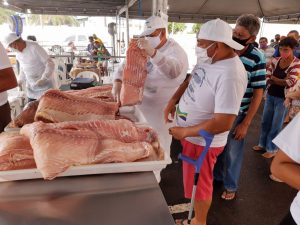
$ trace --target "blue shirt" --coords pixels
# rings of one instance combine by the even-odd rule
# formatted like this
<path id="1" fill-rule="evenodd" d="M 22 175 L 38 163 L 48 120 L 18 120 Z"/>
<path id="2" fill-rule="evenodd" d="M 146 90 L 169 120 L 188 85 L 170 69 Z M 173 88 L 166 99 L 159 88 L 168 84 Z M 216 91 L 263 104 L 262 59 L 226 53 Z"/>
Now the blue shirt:
<path id="1" fill-rule="evenodd" d="M 256 89 L 261 89 L 261 88 L 265 89 L 266 85 L 266 64 L 264 54 L 258 49 L 251 44 L 250 44 L 245 52 L 241 55 L 240 54 L 240 58 L 247 72 L 248 79 L 248 83 L 246 91 L 243 97 L 242 102 L 240 108 L 240 112 L 248 113 L 247 112 L 253 96 L 253 90 Z"/>

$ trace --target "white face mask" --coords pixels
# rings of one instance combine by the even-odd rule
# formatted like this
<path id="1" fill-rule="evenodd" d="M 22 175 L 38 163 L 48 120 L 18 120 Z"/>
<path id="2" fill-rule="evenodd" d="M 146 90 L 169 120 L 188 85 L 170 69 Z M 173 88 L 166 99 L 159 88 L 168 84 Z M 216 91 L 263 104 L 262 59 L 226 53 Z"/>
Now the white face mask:
<path id="1" fill-rule="evenodd" d="M 213 57 L 214 57 L 216 53 L 211 57 L 210 58 L 207 54 L 207 50 L 217 42 L 215 42 L 213 43 L 206 48 L 204 48 L 196 46 L 195 53 L 196 51 L 197 60 L 197 64 L 199 63 L 203 63 L 212 64 Z"/>
<path id="2" fill-rule="evenodd" d="M 145 37 L 145 38 L 153 48 L 156 48 L 161 42 L 160 37 L 160 33 L 158 36 L 152 37 Z"/>

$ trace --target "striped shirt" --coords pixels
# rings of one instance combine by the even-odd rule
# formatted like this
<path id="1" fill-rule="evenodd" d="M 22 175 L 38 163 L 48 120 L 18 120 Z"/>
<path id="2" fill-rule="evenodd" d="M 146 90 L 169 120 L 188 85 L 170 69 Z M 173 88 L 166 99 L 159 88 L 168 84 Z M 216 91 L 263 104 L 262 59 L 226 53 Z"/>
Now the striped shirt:
<path id="1" fill-rule="evenodd" d="M 241 55 L 240 54 L 240 58 L 247 72 L 248 78 L 248 83 L 247 88 L 240 107 L 240 112 L 248 113 L 247 112 L 253 96 L 253 93 L 254 89 L 265 89 L 266 85 L 266 63 L 265 58 L 263 53 L 251 44 L 250 44 L 247 50 Z"/>
<path id="2" fill-rule="evenodd" d="M 286 87 L 287 89 L 293 87 L 297 82 L 299 78 L 298 77 L 299 73 L 300 75 L 300 60 L 294 56 L 294 58 L 292 62 L 289 66 L 285 71 L 286 75 L 287 73 L 286 81 L 287 85 Z M 270 65 L 267 69 L 267 73 L 266 78 L 267 80 L 270 79 L 278 64 L 281 58 L 282 57 L 277 57 L 279 58 L 273 58 Z"/>

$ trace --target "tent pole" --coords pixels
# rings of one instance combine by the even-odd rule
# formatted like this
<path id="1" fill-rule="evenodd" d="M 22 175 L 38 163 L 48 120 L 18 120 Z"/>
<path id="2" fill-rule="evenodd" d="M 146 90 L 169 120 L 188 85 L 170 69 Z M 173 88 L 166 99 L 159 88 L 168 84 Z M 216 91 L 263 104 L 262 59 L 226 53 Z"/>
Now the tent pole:
<path id="1" fill-rule="evenodd" d="M 126 0 L 126 6 L 127 4 L 126 13 L 126 22 L 127 36 L 127 49 L 129 46 L 129 11 L 128 0 Z"/>
<path id="2" fill-rule="evenodd" d="M 157 0 L 152 0 L 152 16 L 157 15 Z"/>

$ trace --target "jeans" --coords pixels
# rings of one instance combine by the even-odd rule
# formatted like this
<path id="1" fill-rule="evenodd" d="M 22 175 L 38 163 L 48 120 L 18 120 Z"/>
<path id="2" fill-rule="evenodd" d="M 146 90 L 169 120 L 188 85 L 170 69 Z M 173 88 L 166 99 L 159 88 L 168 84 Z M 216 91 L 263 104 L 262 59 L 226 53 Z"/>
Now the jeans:
<path id="1" fill-rule="evenodd" d="M 267 96 L 264 107 L 262 120 L 260 136 L 259 141 L 259 146 L 265 148 L 267 152 L 271 152 L 272 153 L 276 151 L 278 147 L 274 144 L 273 143 L 272 141 L 277 135 L 281 130 L 284 122 L 285 116 L 287 111 L 284 105 L 284 98 L 275 97 L 270 95 L 267 95 Z"/>
<path id="2" fill-rule="evenodd" d="M 226 145 L 223 152 L 218 156 L 217 161 L 215 165 L 214 172 L 214 178 L 219 181 L 223 181 L 225 189 L 229 191 L 236 191 L 238 187 L 238 183 L 243 159 L 244 139 L 240 140 L 235 140 L 233 132 L 237 125 L 239 125 L 244 119 L 246 115 L 245 113 L 240 113 L 235 120 L 231 130 L 228 137 Z"/>

